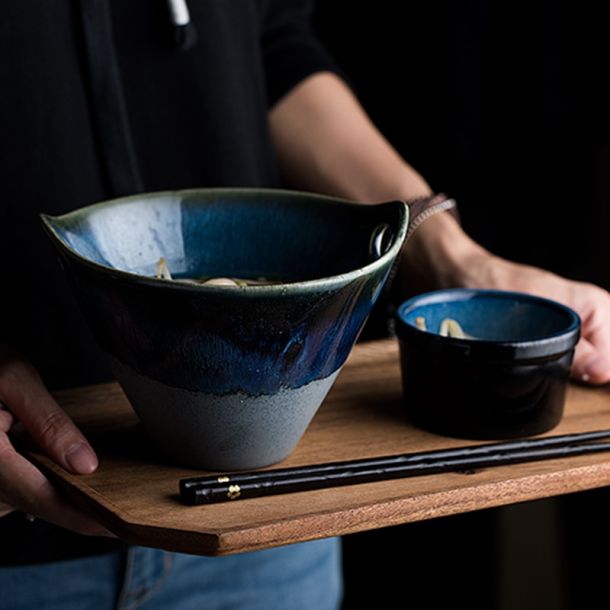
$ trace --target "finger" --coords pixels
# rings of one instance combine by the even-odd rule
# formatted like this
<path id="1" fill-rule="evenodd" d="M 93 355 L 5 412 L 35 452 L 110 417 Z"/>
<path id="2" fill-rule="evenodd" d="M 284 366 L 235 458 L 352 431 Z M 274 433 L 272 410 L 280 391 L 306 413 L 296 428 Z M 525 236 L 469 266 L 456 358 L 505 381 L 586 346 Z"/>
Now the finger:
<path id="1" fill-rule="evenodd" d="M 14 416 L 18 418 L 38 446 L 53 460 L 68 470 L 78 474 L 87 474 L 93 472 L 98 466 L 97 457 L 86 439 L 47 391 L 37 372 L 31 365 L 20 359 L 3 360 L 0 366 L 0 400 L 8 405 Z"/>
<path id="2" fill-rule="evenodd" d="M 12 425 L 14 420 L 12 415 L 4 404 L 0 402 L 0 432 L 6 433 L 10 429 Z M 0 502 L 0 518 L 1 518 L 15 511 L 13 507 L 1 501 Z"/>
<path id="3" fill-rule="evenodd" d="M 583 337 L 582 336 L 576 347 L 571 372 L 571 377 L 578 380 L 586 383 L 590 382 L 590 377 L 585 368 L 584 364 L 595 354 L 595 350 L 592 344 L 588 340 Z"/>
<path id="4" fill-rule="evenodd" d="M 114 536 L 111 532 L 89 517 L 65 503 L 41 472 L 15 451 L 5 433 L 0 432 L 0 489 L 3 505 L 9 508 L 14 507 L 27 513 L 85 535 Z"/>
<path id="5" fill-rule="evenodd" d="M 0 501 L 0 518 L 1 518 L 15 511 L 16 509 L 8 504 L 4 503 L 5 502 Z"/>
<path id="6" fill-rule="evenodd" d="M 582 337 L 576 349 L 573 370 L 573 375 L 584 382 L 594 384 L 603 384 L 610 381 L 610 330 L 608 326 L 610 320 L 605 319 L 607 312 L 601 308 L 597 308 L 582 321 Z"/>
<path id="7" fill-rule="evenodd" d="M 607 348 L 599 347 L 599 343 L 596 343 L 597 337 L 592 337 L 591 341 L 594 347 L 594 352 L 584 361 L 582 366 L 583 372 L 583 379 L 593 384 L 604 384 L 610 381 L 610 360 Z"/>
<path id="8" fill-rule="evenodd" d="M 590 342 L 585 339 L 581 339 L 575 353 L 571 376 L 585 383 L 596 385 L 604 384 L 610 381 L 610 362 L 607 357 Z"/>
<path id="9" fill-rule="evenodd" d="M 14 422 L 14 418 L 10 411 L 4 407 L 0 403 L 0 431 L 4 432 L 8 432 L 11 428 Z"/>

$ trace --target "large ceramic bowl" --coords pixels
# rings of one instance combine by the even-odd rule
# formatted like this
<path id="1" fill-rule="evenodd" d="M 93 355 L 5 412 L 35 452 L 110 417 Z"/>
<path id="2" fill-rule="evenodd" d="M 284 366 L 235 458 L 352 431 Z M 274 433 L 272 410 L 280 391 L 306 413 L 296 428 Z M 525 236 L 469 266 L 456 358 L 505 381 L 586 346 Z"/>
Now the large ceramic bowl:
<path id="1" fill-rule="evenodd" d="M 174 460 L 200 468 L 218 470 L 253 468 L 277 462 L 292 452 L 336 378 L 378 296 L 406 234 L 409 208 L 402 201 L 365 205 L 315 195 L 274 190 L 212 189 L 145 194 L 98 203 L 58 217 L 43 216 L 43 223 L 71 277 L 75 293 L 100 345 L 111 355 L 116 376 L 152 440 Z M 162 256 L 174 278 L 227 277 L 244 279 L 261 277 L 279 282 L 271 285 L 200 285 L 155 278 L 156 267 Z"/>
<path id="2" fill-rule="evenodd" d="M 579 338 L 580 320 L 573 310 L 557 302 L 518 292 L 485 290 L 451 289 L 420 295 L 403 303 L 398 309 L 396 327 L 400 347 L 405 410 L 409 419 L 421 427 L 450 436 L 481 439 L 493 439 L 527 436 L 544 432 L 558 424 L 563 414 L 566 388 L 575 346 Z"/>

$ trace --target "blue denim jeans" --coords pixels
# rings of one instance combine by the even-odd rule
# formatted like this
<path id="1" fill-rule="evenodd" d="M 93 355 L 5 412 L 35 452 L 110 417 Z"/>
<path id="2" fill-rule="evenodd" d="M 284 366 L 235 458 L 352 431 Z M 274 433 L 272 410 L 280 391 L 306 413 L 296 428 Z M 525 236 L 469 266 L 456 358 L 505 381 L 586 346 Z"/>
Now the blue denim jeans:
<path id="1" fill-rule="evenodd" d="M 342 594 L 340 540 L 333 538 L 243 554 L 220 557 L 200 557 L 133 546 L 126 554 L 116 553 L 39 565 L 0 568 L 0 610 L 192 610 L 243 610 L 336 610 L 340 607 Z"/>

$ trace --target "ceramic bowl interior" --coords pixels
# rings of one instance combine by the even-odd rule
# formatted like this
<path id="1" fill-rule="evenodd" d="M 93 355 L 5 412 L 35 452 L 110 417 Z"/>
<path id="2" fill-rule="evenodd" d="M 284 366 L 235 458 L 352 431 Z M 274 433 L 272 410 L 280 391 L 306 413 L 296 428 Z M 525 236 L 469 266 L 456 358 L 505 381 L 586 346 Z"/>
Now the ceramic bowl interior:
<path id="1" fill-rule="evenodd" d="M 272 281 L 299 282 L 340 275 L 362 268 L 383 256 L 398 238 L 389 229 L 396 226 L 401 210 L 395 205 L 386 207 L 386 219 L 380 218 L 378 207 L 361 205 L 349 208 L 352 221 L 346 222 L 345 202 L 330 198 L 278 191 L 253 192 L 249 190 L 210 190 L 205 191 L 185 191 L 157 194 L 153 197 L 137 196 L 91 206 L 66 215 L 58 223 L 46 216 L 47 223 L 66 246 L 88 261 L 135 275 L 154 277 L 157 262 L 163 256 L 174 278 L 231 277 L 250 279 L 265 278 Z M 289 196 L 295 205 L 285 205 Z"/>
<path id="2" fill-rule="evenodd" d="M 153 441 L 173 460 L 201 468 L 220 470 L 254 468 L 278 462 L 293 450 L 338 375 L 383 286 L 404 239 L 408 222 L 408 208 L 402 201 L 365 205 L 305 193 L 247 189 L 203 189 L 198 190 L 145 194 L 92 205 L 57 218 L 43 217 L 45 229 L 59 252 L 86 317 L 100 345 L 111 355 L 116 376 Z M 273 283 L 224 286 L 186 283 L 154 277 L 159 259 L 164 258 L 174 279 L 212 277 L 265 280 Z"/>
<path id="3" fill-rule="evenodd" d="M 577 339 L 580 325 L 579 318 L 574 311 L 556 302 L 526 294 L 506 291 L 478 290 L 463 290 L 457 289 L 436 292 L 414 298 L 401 305 L 398 313 L 400 326 L 404 331 L 407 325 L 422 342 L 434 342 L 448 349 L 451 344 L 455 352 L 461 346 L 471 354 L 475 352 L 502 355 L 506 359 L 544 356 L 562 352 L 572 347 Z M 442 322 L 449 319 L 457 321 L 465 337 L 441 336 Z M 425 330 L 419 328 L 420 320 L 424 320 Z"/>
<path id="4" fill-rule="evenodd" d="M 575 347 L 579 337 L 580 321 L 575 311 L 553 301 L 515 292 L 465 290 L 456 289 L 439 291 L 418 296 L 402 304 L 397 311 L 396 327 L 400 345 L 402 378 L 406 413 L 410 420 L 422 427 L 450 436 L 485 439 L 527 436 L 549 430 L 559 422 L 563 413 L 566 386 Z M 447 320 L 457 321 L 464 336 L 443 336 L 440 329 L 447 328 Z"/>

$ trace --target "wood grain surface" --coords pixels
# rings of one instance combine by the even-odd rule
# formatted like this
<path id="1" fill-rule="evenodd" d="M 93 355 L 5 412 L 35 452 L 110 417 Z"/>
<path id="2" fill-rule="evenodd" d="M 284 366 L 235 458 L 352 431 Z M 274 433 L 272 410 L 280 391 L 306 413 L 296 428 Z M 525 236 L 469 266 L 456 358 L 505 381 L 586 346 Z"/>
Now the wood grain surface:
<path id="1" fill-rule="evenodd" d="M 27 456 L 45 470 L 74 504 L 94 515 L 112 531 L 131 543 L 203 555 L 216 555 L 247 551 L 411 522 L 610 485 L 610 453 L 483 469 L 468 474 L 454 473 L 372 483 L 201 506 L 183 506 L 178 495 L 178 479 L 205 473 L 171 464 L 150 445 L 118 384 L 111 383 L 58 392 L 55 396 L 90 439 L 100 457 L 100 467 L 93 475 L 73 476 L 38 453 L 30 452 Z M 356 345 L 339 378 L 293 454 L 275 468 L 468 445 L 474 442 L 442 437 L 411 427 L 400 412 L 402 400 L 397 341 L 391 339 Z M 610 427 L 610 388 L 570 387 L 563 421 L 549 435 Z"/>

